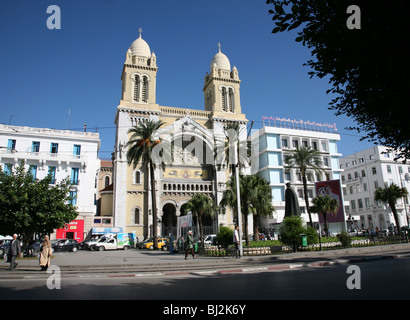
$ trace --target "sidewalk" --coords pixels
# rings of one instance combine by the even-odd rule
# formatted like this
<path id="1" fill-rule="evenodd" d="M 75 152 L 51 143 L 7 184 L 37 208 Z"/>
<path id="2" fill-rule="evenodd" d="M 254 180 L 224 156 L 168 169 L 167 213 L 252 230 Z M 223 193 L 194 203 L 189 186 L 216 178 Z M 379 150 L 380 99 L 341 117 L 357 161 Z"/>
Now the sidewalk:
<path id="1" fill-rule="evenodd" d="M 169 252 L 144 250 L 108 251 L 102 252 L 84 251 L 61 253 L 54 253 L 50 264 L 59 267 L 62 277 L 114 277 L 163 276 L 191 274 L 197 275 L 269 271 L 308 267 L 315 267 L 338 264 L 348 264 L 385 259 L 393 259 L 410 256 L 410 244 L 397 244 L 395 245 L 355 248 L 350 248 L 335 250 L 311 252 L 300 252 L 276 255 L 258 256 L 246 256 L 239 259 L 232 257 L 205 257 L 199 256 L 194 260 L 191 255 L 186 261 L 183 254 L 170 255 Z M 38 259 L 17 259 L 18 265 L 15 270 L 8 270 L 9 263 L 0 263 L 0 279 L 26 279 L 47 278 L 51 274 L 40 270 Z"/>

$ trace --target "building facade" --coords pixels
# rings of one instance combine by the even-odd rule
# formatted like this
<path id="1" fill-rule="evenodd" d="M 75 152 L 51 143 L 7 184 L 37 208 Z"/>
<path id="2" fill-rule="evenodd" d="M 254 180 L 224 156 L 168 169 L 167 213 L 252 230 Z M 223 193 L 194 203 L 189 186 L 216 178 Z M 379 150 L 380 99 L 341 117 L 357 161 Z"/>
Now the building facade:
<path id="1" fill-rule="evenodd" d="M 111 160 L 100 160 L 100 164 L 99 171 L 97 177 L 97 211 L 96 215 L 94 219 L 94 227 L 105 228 L 113 227 L 113 174 L 113 164 Z"/>
<path id="2" fill-rule="evenodd" d="M 381 146 L 375 146 L 342 158 L 340 162 L 341 167 L 344 171 L 341 178 L 345 186 L 343 190 L 345 200 L 349 203 L 346 207 L 346 214 L 350 216 L 352 228 L 375 230 L 377 227 L 382 230 L 396 225 L 393 215 L 389 206 L 379 201 L 375 201 L 374 196 L 375 190 L 379 187 L 383 188 L 387 185 L 394 183 L 400 187 L 406 187 L 409 191 L 410 183 L 410 163 L 402 163 L 394 161 L 395 156 L 394 152 L 389 152 L 387 147 Z M 408 205 L 409 197 L 402 199 L 398 199 L 396 206 L 401 226 L 408 226 Z"/>
<path id="3" fill-rule="evenodd" d="M 77 207 L 79 214 L 76 219 L 83 222 L 75 224 L 83 226 L 81 231 L 68 235 L 81 240 L 91 230 L 96 209 L 95 203 L 96 191 L 96 176 L 99 165 L 97 154 L 100 146 L 100 141 L 98 133 L 72 131 L 18 126 L 0 125 L 0 161 L 3 170 L 11 172 L 24 160 L 26 168 L 30 170 L 35 178 L 42 179 L 50 172 L 53 178 L 53 182 L 57 183 L 68 177 L 72 184 L 69 194 L 74 197 L 73 204 Z"/>
<path id="4" fill-rule="evenodd" d="M 309 202 L 316 196 L 315 183 L 319 181 L 332 180 L 339 180 L 342 172 L 339 165 L 339 160 L 341 156 L 337 148 L 337 144 L 340 139 L 340 135 L 336 133 L 335 127 L 316 124 L 313 126 L 303 126 L 287 119 L 282 119 L 276 118 L 273 120 L 264 120 L 264 124 L 262 128 L 253 132 L 251 136 L 253 146 L 258 143 L 259 154 L 258 158 L 252 158 L 252 173 L 257 173 L 266 179 L 271 186 L 273 199 L 272 205 L 277 209 L 269 216 L 261 220 L 261 225 L 266 229 L 275 229 L 283 221 L 285 213 L 285 198 L 286 184 L 291 182 L 291 186 L 297 194 L 302 218 L 307 222 L 309 221 L 304 196 L 302 177 L 298 169 L 290 168 L 286 168 L 284 161 L 287 155 L 298 146 L 305 146 L 319 151 L 323 164 L 323 173 L 318 174 L 310 170 L 307 175 L 308 194 Z M 335 233 L 339 232 L 343 225 L 330 224 L 329 229 Z M 318 223 L 318 214 L 312 214 L 312 219 L 314 223 Z"/>
<path id="5" fill-rule="evenodd" d="M 156 100 L 157 58 L 141 35 L 132 43 L 127 52 L 121 78 L 122 82 L 121 99 L 115 115 L 116 133 L 116 141 L 114 155 L 113 182 L 113 210 L 114 226 L 123 228 L 124 232 L 134 232 L 140 239 L 152 236 L 152 206 L 149 175 L 142 163 L 134 167 L 127 164 L 127 143 L 130 137 L 128 130 L 140 122 L 149 119 L 166 123 L 161 128 L 161 138 L 173 145 L 173 160 L 164 169 L 159 166 L 155 168 L 155 180 L 158 226 L 157 235 L 176 234 L 178 216 L 185 214 L 183 206 L 195 193 L 203 193 L 214 199 L 218 205 L 231 173 L 229 166 L 223 161 L 218 164 L 214 155 L 216 144 L 224 145 L 227 127 L 234 125 L 239 129 L 239 141 L 246 141 L 246 125 L 248 121 L 242 112 L 239 91 L 241 81 L 236 67 L 231 68 L 229 58 L 219 50 L 212 59 L 209 72 L 205 76 L 203 89 L 205 110 L 178 108 L 159 105 Z M 233 215 L 227 210 L 206 222 L 208 232 L 216 232 L 219 224 L 231 225 L 235 222 Z M 242 170 L 249 171 L 250 167 L 245 166 Z"/>

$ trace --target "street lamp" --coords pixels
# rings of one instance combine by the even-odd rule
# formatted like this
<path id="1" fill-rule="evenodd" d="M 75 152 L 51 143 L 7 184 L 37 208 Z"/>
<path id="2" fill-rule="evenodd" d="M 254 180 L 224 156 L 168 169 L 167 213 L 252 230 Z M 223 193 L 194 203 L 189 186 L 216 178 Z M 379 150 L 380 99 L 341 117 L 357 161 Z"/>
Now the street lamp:
<path id="1" fill-rule="evenodd" d="M 242 233 L 242 221 L 241 210 L 240 193 L 239 172 L 239 159 L 237 149 L 237 143 L 234 143 L 235 163 L 234 167 L 235 167 L 236 182 L 237 202 L 238 221 L 239 233 L 239 247 L 240 255 L 242 258 L 243 254 Z"/>

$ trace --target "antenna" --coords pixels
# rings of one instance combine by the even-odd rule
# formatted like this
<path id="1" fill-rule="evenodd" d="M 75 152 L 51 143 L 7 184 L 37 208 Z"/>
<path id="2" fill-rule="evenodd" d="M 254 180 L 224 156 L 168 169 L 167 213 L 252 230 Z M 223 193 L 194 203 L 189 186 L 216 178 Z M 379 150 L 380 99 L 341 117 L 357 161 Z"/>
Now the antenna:
<path id="1" fill-rule="evenodd" d="M 68 111 L 68 128 L 70 131 L 70 108 Z"/>

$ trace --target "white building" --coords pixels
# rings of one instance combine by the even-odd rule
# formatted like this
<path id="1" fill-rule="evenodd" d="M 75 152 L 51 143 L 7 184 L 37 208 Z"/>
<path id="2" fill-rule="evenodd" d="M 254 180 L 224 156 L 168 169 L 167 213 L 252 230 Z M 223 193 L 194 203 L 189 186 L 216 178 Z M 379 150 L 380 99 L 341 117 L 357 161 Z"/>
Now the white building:
<path id="1" fill-rule="evenodd" d="M 283 221 L 285 212 L 285 197 L 286 183 L 290 182 L 299 199 L 299 206 L 301 210 L 301 215 L 305 222 L 309 221 L 304 198 L 303 185 L 301 173 L 296 169 L 291 169 L 285 168 L 284 160 L 287 154 L 297 146 L 308 146 L 320 152 L 324 168 L 323 173 L 318 175 L 312 171 L 307 174 L 308 191 L 309 201 L 316 197 L 315 182 L 327 180 L 339 180 L 342 172 L 339 165 L 339 160 L 341 156 L 337 149 L 337 144 L 340 139 L 340 135 L 336 133 L 336 129 L 335 125 L 313 123 L 308 121 L 283 119 L 277 118 L 269 118 L 264 120 L 264 126 L 260 129 L 251 135 L 252 144 L 259 143 L 259 156 L 257 160 L 253 158 L 252 167 L 252 173 L 257 173 L 266 179 L 269 183 L 272 190 L 273 200 L 272 204 L 277 210 L 260 222 L 267 228 L 274 228 Z M 335 233 L 340 232 L 341 225 L 337 226 L 329 226 L 330 230 Z M 312 222 L 318 223 L 318 214 L 312 214 Z"/>
<path id="2" fill-rule="evenodd" d="M 88 233 L 92 226 L 94 216 L 96 212 L 95 200 L 96 188 L 95 184 L 97 171 L 99 167 L 98 152 L 100 145 L 99 133 L 62 130 L 4 125 L 0 125 L 0 161 L 3 171 L 13 171 L 24 159 L 26 168 L 30 168 L 35 178 L 43 179 L 50 171 L 56 183 L 69 176 L 72 184 L 70 194 L 76 198 L 72 202 L 77 206 L 79 214 L 76 220 L 84 220 L 84 233 Z"/>
<path id="3" fill-rule="evenodd" d="M 377 228 L 384 229 L 396 224 L 393 215 L 388 205 L 374 200 L 374 192 L 379 187 L 384 187 L 393 183 L 401 187 L 405 187 L 410 191 L 410 164 L 405 164 L 393 161 L 395 156 L 393 152 L 387 152 L 387 148 L 382 146 L 375 146 L 340 159 L 340 166 L 344 171 L 341 177 L 345 187 L 343 190 L 345 200 L 349 203 L 346 207 L 346 214 L 355 219 L 353 226 L 373 230 Z M 399 199 L 396 206 L 401 226 L 408 225 L 406 214 L 408 210 L 408 199 Z"/>

